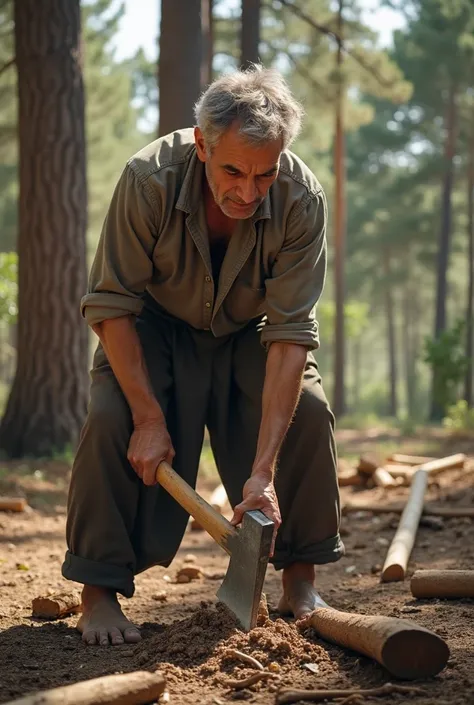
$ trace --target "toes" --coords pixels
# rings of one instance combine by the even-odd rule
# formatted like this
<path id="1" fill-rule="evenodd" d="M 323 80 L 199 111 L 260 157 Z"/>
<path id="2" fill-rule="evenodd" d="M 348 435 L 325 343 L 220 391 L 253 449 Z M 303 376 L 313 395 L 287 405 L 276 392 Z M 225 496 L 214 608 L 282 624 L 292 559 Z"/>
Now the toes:
<path id="1" fill-rule="evenodd" d="M 112 645 L 120 645 L 124 643 L 124 639 L 122 635 L 122 634 L 118 628 L 111 628 L 109 631 L 109 635 L 110 641 Z"/>
<path id="2" fill-rule="evenodd" d="M 95 630 L 91 630 L 89 631 L 85 631 L 82 636 L 82 639 L 86 644 L 91 645 L 95 645 L 98 643 L 97 638 L 97 634 Z"/>
<path id="3" fill-rule="evenodd" d="M 109 645 L 108 629 L 100 629 L 99 632 L 99 642 L 101 646 L 104 646 Z"/>
<path id="4" fill-rule="evenodd" d="M 123 633 L 125 641 L 125 642 L 130 643 L 136 643 L 140 641 L 141 640 L 141 636 L 139 630 L 135 627 L 129 627 L 131 628 L 126 628 Z"/>

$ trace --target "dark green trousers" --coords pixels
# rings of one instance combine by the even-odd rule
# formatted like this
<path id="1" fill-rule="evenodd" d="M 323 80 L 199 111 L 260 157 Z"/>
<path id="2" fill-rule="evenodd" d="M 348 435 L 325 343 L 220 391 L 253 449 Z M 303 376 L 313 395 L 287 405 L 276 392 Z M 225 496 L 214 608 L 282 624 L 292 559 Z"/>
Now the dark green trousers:
<path id="1" fill-rule="evenodd" d="M 94 359 L 89 409 L 73 467 L 68 503 L 67 536 L 68 549 L 62 570 L 64 577 L 81 583 L 112 588 L 128 597 L 134 593 L 134 575 L 154 565 L 168 566 L 179 548 L 188 520 L 188 514 L 159 486 L 145 487 L 126 459 L 132 424 L 130 409 L 100 345 Z M 241 501 L 243 486 L 250 474 L 255 454 L 261 414 L 261 399 L 265 372 L 266 352 L 260 342 L 261 322 L 251 322 L 242 332 L 216 339 L 211 332 L 197 330 L 169 316 L 149 300 L 136 322 L 154 392 L 164 412 L 176 454 L 173 467 L 190 485 L 195 486 L 205 426 L 209 431 L 212 448 L 220 476 L 233 506 Z M 336 471 L 336 453 L 333 430 L 334 420 L 323 391 L 314 357 L 309 353 L 300 403 L 282 448 L 275 481 L 282 517 L 272 561 L 278 570 L 296 561 L 321 564 L 338 560 L 345 551 L 339 536 L 340 507 Z"/>

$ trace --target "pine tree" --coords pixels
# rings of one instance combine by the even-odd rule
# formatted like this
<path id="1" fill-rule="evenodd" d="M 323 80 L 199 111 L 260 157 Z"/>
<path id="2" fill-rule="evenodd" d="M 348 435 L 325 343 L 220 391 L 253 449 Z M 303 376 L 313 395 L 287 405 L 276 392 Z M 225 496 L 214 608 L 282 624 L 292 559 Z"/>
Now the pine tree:
<path id="1" fill-rule="evenodd" d="M 16 64 L 18 73 L 20 162 L 19 240 L 19 305 L 17 370 L 0 429 L 0 447 L 11 457 L 46 455 L 62 450 L 77 440 L 86 410 L 87 396 L 87 329 L 78 312 L 78 302 L 86 287 L 86 254 L 85 241 L 87 218 L 84 113 L 84 96 L 80 44 L 80 0 L 16 0 L 14 7 Z"/>

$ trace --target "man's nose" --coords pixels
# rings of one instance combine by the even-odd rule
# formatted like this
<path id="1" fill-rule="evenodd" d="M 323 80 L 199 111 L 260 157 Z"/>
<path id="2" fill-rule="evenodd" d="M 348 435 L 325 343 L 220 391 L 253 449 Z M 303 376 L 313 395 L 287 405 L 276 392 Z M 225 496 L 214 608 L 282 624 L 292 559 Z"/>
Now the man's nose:
<path id="1" fill-rule="evenodd" d="M 239 190 L 238 194 L 244 203 L 248 204 L 252 203 L 257 200 L 258 196 L 258 191 L 254 179 L 247 179 L 249 180 L 242 181 L 239 185 Z"/>

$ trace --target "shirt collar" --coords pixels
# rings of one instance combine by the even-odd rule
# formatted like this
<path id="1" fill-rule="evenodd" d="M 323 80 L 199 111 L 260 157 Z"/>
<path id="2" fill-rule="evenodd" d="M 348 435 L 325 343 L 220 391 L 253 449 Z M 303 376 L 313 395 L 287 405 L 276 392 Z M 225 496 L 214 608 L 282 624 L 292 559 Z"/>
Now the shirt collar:
<path id="1" fill-rule="evenodd" d="M 187 164 L 186 171 L 175 207 L 187 213 L 197 213 L 202 202 L 202 180 L 205 174 L 204 165 L 199 159 L 195 147 Z M 250 220 L 254 222 L 258 220 L 271 218 L 270 189 L 262 202 Z"/>

